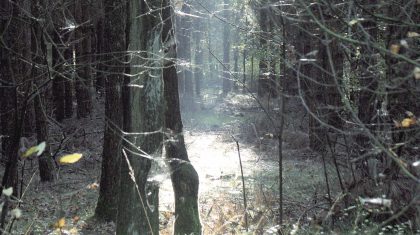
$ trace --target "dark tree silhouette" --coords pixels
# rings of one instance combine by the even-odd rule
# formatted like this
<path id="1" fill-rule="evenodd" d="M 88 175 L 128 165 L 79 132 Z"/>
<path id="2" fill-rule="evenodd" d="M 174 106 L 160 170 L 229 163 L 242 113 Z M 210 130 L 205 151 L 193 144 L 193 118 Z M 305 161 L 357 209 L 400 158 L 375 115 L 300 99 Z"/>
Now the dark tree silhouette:
<path id="1" fill-rule="evenodd" d="M 101 60 L 102 68 L 107 70 L 101 71 L 101 76 L 105 77 L 105 131 L 104 136 L 102 165 L 99 197 L 95 213 L 97 217 L 102 219 L 116 221 L 117 215 L 120 178 L 119 174 L 122 157 L 121 153 L 123 120 L 122 85 L 124 78 L 126 49 L 125 34 L 127 22 L 126 21 L 126 1 L 104 0 L 104 17 L 103 19 L 104 27 L 108 29 L 106 34 L 103 34 L 104 38 L 98 40 L 104 44 L 99 46 L 102 50 Z"/>

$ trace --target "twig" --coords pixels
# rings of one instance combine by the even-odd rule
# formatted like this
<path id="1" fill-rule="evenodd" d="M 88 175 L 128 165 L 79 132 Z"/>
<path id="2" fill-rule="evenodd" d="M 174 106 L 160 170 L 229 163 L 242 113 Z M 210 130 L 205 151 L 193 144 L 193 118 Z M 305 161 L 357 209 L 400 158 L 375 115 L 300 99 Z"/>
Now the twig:
<path id="1" fill-rule="evenodd" d="M 244 210 L 245 226 L 247 233 L 248 231 L 248 225 L 247 208 L 247 203 L 244 178 L 242 163 L 241 158 L 240 152 L 240 148 L 238 140 L 232 135 L 231 134 L 232 139 L 236 142 L 238 154 L 240 166 L 241 174 L 242 184 L 243 190 L 243 194 Z"/>

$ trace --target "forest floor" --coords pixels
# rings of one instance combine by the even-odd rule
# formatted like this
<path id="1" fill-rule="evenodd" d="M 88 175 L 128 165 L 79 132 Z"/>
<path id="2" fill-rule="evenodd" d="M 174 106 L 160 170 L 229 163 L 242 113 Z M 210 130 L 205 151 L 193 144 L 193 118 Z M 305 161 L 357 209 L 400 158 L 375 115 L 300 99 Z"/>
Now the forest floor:
<path id="1" fill-rule="evenodd" d="M 200 111 L 193 113 L 183 113 L 187 149 L 190 159 L 200 177 L 199 208 L 204 234 L 246 234 L 242 180 L 237 144 L 233 138 L 238 139 L 239 151 L 241 156 L 248 210 L 248 226 L 249 234 L 276 234 L 279 211 L 279 172 L 277 140 L 273 136 L 274 127 L 270 126 L 262 111 L 250 96 L 242 95 L 231 95 L 223 99 L 207 94 L 200 105 Z M 29 161 L 22 165 L 25 169 L 23 184 L 24 194 L 21 200 L 22 218 L 14 223 L 12 234 L 114 234 L 115 225 L 111 223 L 101 223 L 92 219 L 98 195 L 98 185 L 100 176 L 103 127 L 103 99 L 98 99 L 92 117 L 84 119 L 70 119 L 65 121 L 62 126 L 52 126 L 50 132 L 56 134 L 51 141 L 52 149 L 59 151 L 57 155 L 78 152 L 83 153 L 83 159 L 74 165 L 62 166 L 57 173 L 58 180 L 52 183 L 41 183 L 38 176 L 36 161 Z M 284 195 L 284 219 L 286 224 L 291 224 L 314 217 L 320 211 L 325 211 L 326 206 L 322 164 L 318 157 L 307 148 L 307 136 L 301 123 L 303 113 L 297 108 L 288 110 L 297 117 L 291 117 L 285 131 L 283 171 Z M 164 169 L 160 169 L 150 175 L 159 180 L 161 234 L 171 234 L 174 220 L 173 192 L 168 172 Z M 61 232 L 56 227 L 62 227 Z"/>

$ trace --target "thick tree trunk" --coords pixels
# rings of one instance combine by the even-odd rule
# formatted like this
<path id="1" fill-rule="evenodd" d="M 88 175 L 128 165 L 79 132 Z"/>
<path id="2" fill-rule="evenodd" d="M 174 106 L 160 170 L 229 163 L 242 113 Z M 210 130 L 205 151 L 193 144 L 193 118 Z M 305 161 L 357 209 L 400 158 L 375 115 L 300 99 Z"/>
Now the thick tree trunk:
<path id="1" fill-rule="evenodd" d="M 20 138 L 22 135 L 23 125 L 26 115 L 28 101 L 27 97 L 30 91 L 31 83 L 28 79 L 31 67 L 26 61 L 31 59 L 28 58 L 31 42 L 27 32 L 30 26 L 26 17 L 26 12 L 30 9 L 27 2 L 21 0 L 13 3 L 1 1 L 0 10 L 3 16 L 0 21 L 2 32 L 2 40 L 0 40 L 1 55 L 0 74 L 0 86 L 2 93 L 1 117 L 3 132 L 5 136 L 3 139 L 3 153 L 7 160 L 2 181 L 2 188 L 14 187 L 14 195 L 20 195 L 17 189 L 18 177 L 18 153 Z M 23 84 L 19 86 L 20 90 L 18 93 L 18 84 Z"/>
<path id="2" fill-rule="evenodd" d="M 161 157 L 162 144 L 163 138 L 162 132 L 163 126 L 163 88 L 161 56 L 161 29 L 162 23 L 159 9 L 168 7 L 162 5 L 162 0 L 152 2 L 143 0 L 129 0 L 129 22 L 130 28 L 129 33 L 128 50 L 132 52 L 130 63 L 132 77 L 124 80 L 125 92 L 123 105 L 124 113 L 124 131 L 128 133 L 125 139 L 121 168 L 120 194 L 119 201 L 116 233 L 121 235 L 130 234 L 158 234 L 159 225 L 158 214 L 153 212 L 158 210 L 158 205 L 147 200 L 146 184 L 151 165 L 151 159 Z M 149 66 L 139 66 L 145 64 Z"/>
<path id="3" fill-rule="evenodd" d="M 8 1 L 0 1 L 0 11 L 4 17 L 0 19 L 0 24 L 2 31 L 2 40 L 0 40 L 0 94 L 2 95 L 0 101 L 0 115 L 2 134 L 2 151 L 4 158 L 6 161 L 6 166 L 2 181 L 2 188 L 13 187 L 16 191 L 17 187 L 18 176 L 17 167 L 17 150 L 18 148 L 16 139 L 19 138 L 17 130 L 18 119 L 17 104 L 16 84 L 12 66 L 12 63 L 15 62 L 15 57 L 9 51 L 15 39 L 13 33 L 15 30 L 15 25 L 9 23 L 9 19 L 16 16 L 18 14 L 15 5 Z"/>
<path id="4" fill-rule="evenodd" d="M 104 0 L 104 7 L 105 12 L 104 23 L 104 27 L 108 29 L 104 39 L 99 42 L 104 44 L 98 46 L 103 49 L 104 56 L 102 56 L 104 67 L 108 69 L 100 73 L 105 76 L 106 84 L 105 113 L 105 126 L 102 165 L 100 187 L 100 192 L 96 209 L 95 214 L 98 218 L 109 221 L 117 221 L 118 198 L 120 186 L 120 177 L 119 173 L 122 156 L 121 151 L 123 122 L 122 83 L 124 79 L 126 48 L 126 37 L 125 33 L 126 27 L 126 13 L 125 0 L 116 1 L 112 0 Z"/>
<path id="5" fill-rule="evenodd" d="M 173 33 L 171 20 L 173 14 L 171 8 L 164 8 L 162 14 L 164 23 L 162 35 L 162 40 L 165 46 L 164 50 L 166 53 L 163 72 L 164 86 L 164 95 L 166 103 L 165 116 L 165 131 L 167 132 L 165 136 L 165 148 L 171 171 L 171 178 L 175 196 L 175 215 L 176 217 L 174 230 L 174 234 L 201 234 L 201 226 L 199 218 L 198 205 L 198 191 L 199 181 L 197 173 L 189 160 L 184 141 L 179 101 L 177 75 L 174 61 L 176 57 L 176 44 L 170 44 L 174 37 Z M 168 4 L 169 0 L 163 0 Z"/>

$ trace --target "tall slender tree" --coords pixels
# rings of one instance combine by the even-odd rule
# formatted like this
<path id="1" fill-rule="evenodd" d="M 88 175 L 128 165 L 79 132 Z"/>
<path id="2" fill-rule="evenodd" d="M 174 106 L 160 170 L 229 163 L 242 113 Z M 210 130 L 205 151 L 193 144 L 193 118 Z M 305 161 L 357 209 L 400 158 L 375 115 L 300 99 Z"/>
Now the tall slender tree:
<path id="1" fill-rule="evenodd" d="M 92 73 L 90 65 L 91 65 L 91 26 L 89 10 L 90 6 L 89 2 L 80 0 L 76 0 L 74 7 L 74 14 L 77 25 L 76 26 L 75 36 L 77 40 L 75 47 L 76 61 L 76 84 L 75 88 L 76 92 L 77 110 L 77 117 L 81 118 L 86 117 L 91 113 L 92 107 L 92 99 L 90 91 L 92 84 Z"/>
<path id="2" fill-rule="evenodd" d="M 54 78 L 52 82 L 53 86 L 52 90 L 54 106 L 54 113 L 57 121 L 61 121 L 65 118 L 70 118 L 73 114 L 73 59 L 74 23 L 73 11 L 74 3 L 66 0 L 60 0 L 53 5 L 55 10 L 50 13 L 53 22 L 53 29 L 51 33 L 52 55 L 53 74 Z"/>
<path id="3" fill-rule="evenodd" d="M 223 26 L 223 66 L 222 85 L 223 95 L 227 95 L 227 93 L 231 91 L 232 87 L 232 84 L 230 76 L 230 46 L 230 25 L 226 22 L 225 22 Z M 228 0 L 224 0 L 223 9 L 223 16 L 226 21 L 230 20 L 229 5 L 230 1 Z"/>
<path id="4" fill-rule="evenodd" d="M 198 17 L 197 16 L 194 20 L 194 28 L 193 37 L 195 44 L 194 70 L 194 71 L 195 93 L 198 98 L 201 94 L 201 88 L 203 81 L 203 62 L 204 58 L 203 47 L 203 43 L 202 41 L 204 32 L 203 31 L 203 22 L 202 18 Z"/>
<path id="5" fill-rule="evenodd" d="M 188 0 L 183 3 L 181 11 L 184 13 L 177 18 L 176 22 L 177 32 L 178 54 L 178 58 L 180 62 L 178 67 L 180 71 L 180 79 L 182 103 L 183 107 L 185 107 L 185 111 L 193 111 L 194 103 L 194 91 L 193 74 L 191 68 L 191 45 L 192 19 L 190 15 L 191 13 L 191 2 Z"/>
<path id="6" fill-rule="evenodd" d="M 116 221 L 117 216 L 119 188 L 119 178 L 120 165 L 122 157 L 121 152 L 123 120 L 122 110 L 123 106 L 122 99 L 122 84 L 124 79 L 126 48 L 126 13 L 126 0 L 121 0 L 117 1 L 111 0 L 104 0 L 104 26 L 108 31 L 100 41 L 104 45 L 100 45 L 103 54 L 101 57 L 104 70 L 100 72 L 105 77 L 105 127 L 102 160 L 102 165 L 99 197 L 95 213 L 97 217 L 102 219 Z"/>
<path id="7" fill-rule="evenodd" d="M 174 37 L 172 23 L 173 13 L 171 8 L 167 7 L 162 10 L 163 27 L 162 36 L 162 42 L 164 47 L 165 57 L 163 70 L 165 107 L 165 148 L 171 172 L 171 177 L 173 188 L 175 195 L 175 213 L 176 219 L 175 223 L 174 234 L 201 234 L 201 227 L 198 209 L 198 195 L 199 179 L 196 171 L 189 160 L 184 140 L 179 100 L 176 67 L 174 62 L 176 58 L 176 44 L 173 43 Z M 164 0 L 164 6 L 169 5 L 169 0 Z"/>
<path id="8" fill-rule="evenodd" d="M 41 181 L 50 181 L 54 180 L 54 163 L 51 156 L 48 138 L 47 113 L 45 98 L 45 94 L 47 90 L 45 84 L 48 80 L 47 75 L 47 52 L 44 40 L 44 33 L 42 30 L 45 26 L 34 19 L 44 18 L 45 18 L 46 5 L 44 0 L 36 0 L 32 5 L 31 13 L 35 17 L 32 21 L 32 40 L 31 44 L 32 48 L 32 67 L 31 76 L 34 82 L 36 88 L 35 93 L 34 105 L 37 140 L 39 142 L 46 141 L 46 147 L 42 155 L 38 157 L 39 172 Z"/>
<path id="9" fill-rule="evenodd" d="M 259 73 L 257 86 L 258 86 L 257 94 L 260 97 L 267 95 L 268 88 L 269 74 L 268 45 L 268 32 L 269 28 L 270 21 L 269 23 L 268 7 L 265 3 L 260 5 L 257 5 L 258 19 L 261 31 L 261 35 L 259 39 L 260 49 L 261 53 L 259 63 Z"/>

